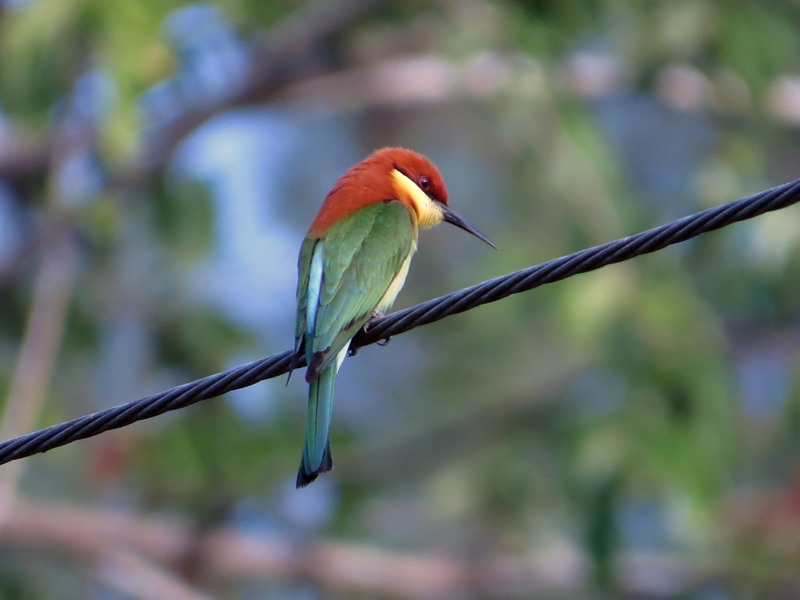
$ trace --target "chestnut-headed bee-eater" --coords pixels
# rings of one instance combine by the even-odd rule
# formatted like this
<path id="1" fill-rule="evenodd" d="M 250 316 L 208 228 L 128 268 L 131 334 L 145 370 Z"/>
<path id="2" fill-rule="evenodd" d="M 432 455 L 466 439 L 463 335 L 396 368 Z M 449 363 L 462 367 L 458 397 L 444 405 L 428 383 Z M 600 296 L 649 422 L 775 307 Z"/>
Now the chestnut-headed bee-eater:
<path id="1" fill-rule="evenodd" d="M 493 247 L 492 242 L 471 224 L 448 207 L 448 193 L 438 169 L 424 156 L 403 148 L 385 148 L 377 151 L 343 175 L 326 198 L 301 247 L 298 264 L 297 312 L 295 338 L 295 361 L 304 351 L 308 366 L 305 378 L 310 385 L 304 451 L 296 482 L 298 488 L 306 486 L 333 466 L 329 435 L 335 380 L 353 337 L 370 319 L 390 307 L 404 284 L 412 257 L 416 250 L 419 230 L 432 227 L 444 221 L 466 230 Z"/>

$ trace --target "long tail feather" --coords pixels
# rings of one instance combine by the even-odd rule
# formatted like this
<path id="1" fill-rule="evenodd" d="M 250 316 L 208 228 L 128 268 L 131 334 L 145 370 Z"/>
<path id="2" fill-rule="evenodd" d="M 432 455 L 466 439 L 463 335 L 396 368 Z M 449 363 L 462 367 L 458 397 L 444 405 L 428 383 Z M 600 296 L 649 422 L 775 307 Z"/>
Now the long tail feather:
<path id="1" fill-rule="evenodd" d="M 321 372 L 318 378 L 310 383 L 309 388 L 308 413 L 306 423 L 305 445 L 303 455 L 296 482 L 296 488 L 302 488 L 314 481 L 320 473 L 329 472 L 333 467 L 333 463 L 329 440 L 333 396 L 336 377 L 339 366 L 338 361 Z"/>

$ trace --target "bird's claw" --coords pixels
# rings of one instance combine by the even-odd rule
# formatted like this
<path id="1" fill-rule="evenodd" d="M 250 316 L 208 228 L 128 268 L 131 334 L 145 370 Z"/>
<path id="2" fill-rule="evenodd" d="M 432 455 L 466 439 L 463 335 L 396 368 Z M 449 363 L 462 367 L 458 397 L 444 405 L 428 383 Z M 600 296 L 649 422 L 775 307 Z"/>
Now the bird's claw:
<path id="1" fill-rule="evenodd" d="M 364 333 L 368 333 L 371 326 L 378 320 L 379 320 L 385 316 L 384 312 L 379 311 L 375 311 L 373 314 L 364 325 L 363 328 Z"/>
<path id="2" fill-rule="evenodd" d="M 362 327 L 364 334 L 368 333 L 372 325 L 377 321 L 385 317 L 384 313 L 380 311 L 375 311 L 366 323 Z M 375 343 L 381 346 L 387 345 L 391 339 L 391 336 L 386 338 Z M 357 350 L 353 350 L 351 347 L 350 352 L 350 356 L 354 355 Z"/>
<path id="3" fill-rule="evenodd" d="M 373 323 L 385 317 L 384 313 L 380 311 L 375 311 L 372 316 L 363 327 L 364 333 L 368 333 L 369 330 Z M 389 342 L 391 340 L 391 336 L 390 336 L 377 342 L 376 343 L 380 346 L 386 346 Z"/>

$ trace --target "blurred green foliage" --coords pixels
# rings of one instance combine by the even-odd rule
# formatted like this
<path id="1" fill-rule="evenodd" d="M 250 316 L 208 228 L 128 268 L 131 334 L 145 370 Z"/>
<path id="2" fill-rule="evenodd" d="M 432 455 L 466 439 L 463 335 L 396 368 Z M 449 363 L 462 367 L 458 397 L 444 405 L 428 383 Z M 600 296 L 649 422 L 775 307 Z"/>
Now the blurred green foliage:
<path id="1" fill-rule="evenodd" d="M 0 4 L 0 187 L 0 234 L 19 238 L 0 249 L 0 393 L 6 398 L 31 301 L 41 231 L 64 219 L 80 251 L 80 264 L 55 374 L 41 418 L 41 426 L 117 404 L 290 347 L 294 264 L 303 230 L 337 175 L 378 145 L 406 145 L 427 153 L 443 170 L 454 204 L 497 243 L 501 251 L 489 253 L 455 231 L 425 233 L 399 307 L 648 227 L 797 177 L 799 99 L 782 93 L 781 82 L 798 86 L 797 2 L 521 0 L 378 3 L 316 49 L 312 60 L 285 69 L 329 77 L 330 95 L 291 87 L 202 125 L 167 163 L 142 175 L 132 168 L 162 131 L 185 115 L 221 102 L 256 69 L 253 47 L 309 8 L 299 2 L 232 0 L 197 5 L 149 0 L 31 0 Z M 21 493 L 85 507 L 122 507 L 141 515 L 180 514 L 198 528 L 225 525 L 258 535 L 356 541 L 378 549 L 442 552 L 479 561 L 506 554 L 554 556 L 566 546 L 588 562 L 586 577 L 569 583 L 569 597 L 791 598 L 800 543 L 797 485 L 799 437 L 800 212 L 790 208 L 643 258 L 536 290 L 404 335 L 384 349 L 367 348 L 344 366 L 334 411 L 334 471 L 303 492 L 291 487 L 301 448 L 305 389 L 301 378 L 271 382 L 26 461 Z M 107 588 L 62 572 L 82 565 L 76 558 L 52 551 L 18 572 L 27 555 L 11 546 L 0 553 L 0 598 L 109 597 Z M 220 598 L 310 596 L 301 581 L 277 590 L 269 584 L 185 577 Z M 669 585 L 636 578 L 635 559 L 662 556 L 674 561 L 652 567 Z M 45 158 L 23 168 L 2 162 L 31 143 L 43 143 Z M 391 69 L 396 58 L 435 58 L 403 78 Z M 368 84 L 347 73 L 387 69 Z M 335 93 L 344 90 L 357 108 L 341 109 Z M 334 587 L 313 597 L 354 597 Z"/>

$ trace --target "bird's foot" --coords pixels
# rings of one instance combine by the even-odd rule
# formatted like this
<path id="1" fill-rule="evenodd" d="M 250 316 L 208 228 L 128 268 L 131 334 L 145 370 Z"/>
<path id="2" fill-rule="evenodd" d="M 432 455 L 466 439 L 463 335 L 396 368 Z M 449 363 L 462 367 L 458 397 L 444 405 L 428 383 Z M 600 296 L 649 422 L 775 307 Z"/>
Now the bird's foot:
<path id="1" fill-rule="evenodd" d="M 375 311 L 368 321 L 364 324 L 363 329 L 365 333 L 368 333 L 371 326 L 377 321 L 383 318 L 386 315 L 380 311 Z"/>
<path id="2" fill-rule="evenodd" d="M 386 316 L 382 311 L 375 311 L 372 316 L 365 324 L 363 328 L 364 333 L 368 333 L 372 325 L 377 321 Z M 377 342 L 378 345 L 382 346 L 386 346 L 389 342 L 391 340 L 391 336 Z"/>

